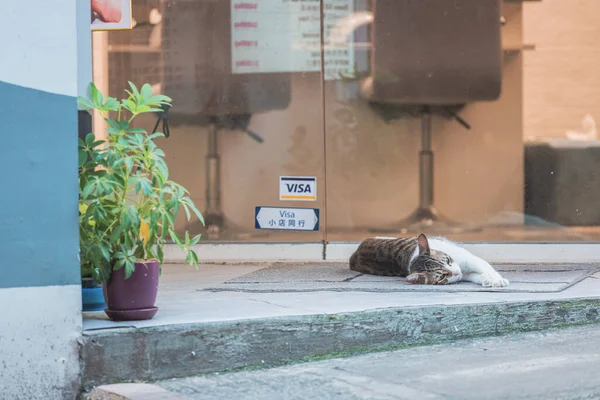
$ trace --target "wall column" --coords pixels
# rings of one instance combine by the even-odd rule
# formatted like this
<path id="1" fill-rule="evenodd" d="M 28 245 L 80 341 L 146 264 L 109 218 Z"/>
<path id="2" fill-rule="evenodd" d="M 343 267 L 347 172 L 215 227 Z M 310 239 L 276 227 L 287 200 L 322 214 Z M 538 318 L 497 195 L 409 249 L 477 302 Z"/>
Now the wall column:
<path id="1" fill-rule="evenodd" d="M 0 168 L 2 175 L 0 189 L 0 397 L 8 399 L 73 399 L 79 388 L 80 374 L 78 341 L 82 331 L 77 198 L 77 96 L 90 79 L 91 57 L 89 2 L 73 0 L 34 0 L 5 2 L 2 13 L 7 17 L 0 27 L 3 46 L 0 67 Z"/>

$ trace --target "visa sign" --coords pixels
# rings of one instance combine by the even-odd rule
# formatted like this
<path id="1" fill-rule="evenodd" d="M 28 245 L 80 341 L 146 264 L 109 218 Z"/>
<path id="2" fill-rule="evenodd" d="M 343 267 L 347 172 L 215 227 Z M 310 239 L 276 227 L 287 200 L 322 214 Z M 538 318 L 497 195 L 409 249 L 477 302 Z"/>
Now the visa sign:
<path id="1" fill-rule="evenodd" d="M 280 181 L 279 200 L 286 201 L 316 201 L 317 195 L 316 177 L 297 177 L 281 176 Z"/>

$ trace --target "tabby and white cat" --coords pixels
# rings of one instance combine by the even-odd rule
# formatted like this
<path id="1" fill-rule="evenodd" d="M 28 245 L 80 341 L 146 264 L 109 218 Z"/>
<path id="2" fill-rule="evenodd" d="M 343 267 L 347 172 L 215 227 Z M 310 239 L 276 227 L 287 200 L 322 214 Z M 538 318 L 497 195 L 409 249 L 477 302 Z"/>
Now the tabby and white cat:
<path id="1" fill-rule="evenodd" d="M 468 281 L 487 287 L 505 287 L 509 285 L 509 281 L 505 279 L 486 261 L 476 256 L 452 242 L 444 238 L 433 238 L 429 239 L 422 233 L 418 238 L 399 238 L 377 237 L 364 240 L 350 258 L 350 269 L 361 273 L 374 275 L 406 277 L 407 282 L 415 284 L 430 284 L 439 285 L 455 283 L 461 281 Z"/>

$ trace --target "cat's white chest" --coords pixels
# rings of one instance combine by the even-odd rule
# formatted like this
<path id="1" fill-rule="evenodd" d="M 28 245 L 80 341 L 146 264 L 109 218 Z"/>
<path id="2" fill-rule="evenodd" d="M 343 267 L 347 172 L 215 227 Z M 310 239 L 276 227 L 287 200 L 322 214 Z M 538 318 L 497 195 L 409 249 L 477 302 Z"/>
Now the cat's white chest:
<path id="1" fill-rule="evenodd" d="M 459 267 L 462 275 L 461 280 L 480 284 L 485 287 L 505 287 L 509 285 L 509 281 L 501 276 L 489 263 L 481 258 L 476 256 L 465 249 L 447 240 L 434 238 L 430 240 L 430 248 L 447 253 Z"/>

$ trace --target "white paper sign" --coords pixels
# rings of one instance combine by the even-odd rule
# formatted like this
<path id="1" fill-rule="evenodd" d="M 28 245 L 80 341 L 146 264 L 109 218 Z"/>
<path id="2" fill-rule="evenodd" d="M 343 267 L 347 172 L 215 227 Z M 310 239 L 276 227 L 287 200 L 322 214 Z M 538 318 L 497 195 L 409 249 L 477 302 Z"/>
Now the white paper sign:
<path id="1" fill-rule="evenodd" d="M 232 70 L 233 74 L 291 72 L 319 72 L 321 68 L 321 19 L 320 0 L 231 0 Z M 325 79 L 338 79 L 341 73 L 347 76 L 352 76 L 354 71 L 354 47 L 352 34 L 348 34 L 346 18 L 352 16 L 354 9 L 354 0 L 325 0 L 324 9 Z"/>

